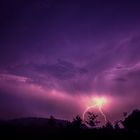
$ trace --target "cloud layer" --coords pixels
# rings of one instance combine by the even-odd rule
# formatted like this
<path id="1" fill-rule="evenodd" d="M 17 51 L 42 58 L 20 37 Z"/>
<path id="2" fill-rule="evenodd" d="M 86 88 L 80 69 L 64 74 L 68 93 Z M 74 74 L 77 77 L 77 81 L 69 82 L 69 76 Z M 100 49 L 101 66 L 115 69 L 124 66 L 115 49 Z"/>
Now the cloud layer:
<path id="1" fill-rule="evenodd" d="M 1 29 L 3 36 L 0 41 L 0 107 L 0 115 L 2 119 L 21 116 L 43 116 L 45 117 L 51 114 L 63 118 L 71 118 L 77 114 L 81 114 L 84 109 L 87 105 L 85 101 L 97 95 L 102 96 L 103 95 L 110 96 L 115 100 L 114 107 L 121 107 L 121 109 L 113 113 L 112 109 L 106 111 L 113 114 L 121 113 L 124 110 L 129 110 L 135 107 L 140 107 L 138 100 L 140 89 L 139 83 L 140 75 L 140 49 L 139 22 L 140 11 L 138 6 L 138 2 L 132 2 L 128 1 L 127 3 L 120 1 L 110 2 L 106 3 L 102 1 L 86 1 L 82 0 L 81 2 L 75 1 L 57 1 L 53 0 L 43 1 L 21 1 L 19 2 L 15 0 L 12 4 L 11 1 L 3 2 L 1 10 L 3 14 L 2 18 L 3 24 Z"/>

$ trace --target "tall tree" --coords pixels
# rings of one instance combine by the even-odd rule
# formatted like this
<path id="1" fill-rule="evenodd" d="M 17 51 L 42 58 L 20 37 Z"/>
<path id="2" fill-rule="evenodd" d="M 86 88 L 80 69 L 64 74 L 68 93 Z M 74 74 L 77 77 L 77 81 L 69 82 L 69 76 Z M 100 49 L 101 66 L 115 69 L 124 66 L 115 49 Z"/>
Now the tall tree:
<path id="1" fill-rule="evenodd" d="M 135 130 L 140 131 L 140 110 L 137 109 L 135 110 L 129 115 L 128 114 L 128 118 L 127 116 L 124 121 L 122 121 L 123 126 L 127 129 L 131 130 Z"/>
<path id="2" fill-rule="evenodd" d="M 77 128 L 78 129 L 82 127 L 82 120 L 80 116 L 78 114 L 73 120 L 72 124 L 74 128 Z"/>
<path id="3" fill-rule="evenodd" d="M 85 121 L 88 126 L 93 128 L 94 127 L 101 122 L 99 121 L 97 121 L 97 119 L 98 115 L 96 115 L 92 112 L 88 112 L 87 115 L 86 121 Z"/>

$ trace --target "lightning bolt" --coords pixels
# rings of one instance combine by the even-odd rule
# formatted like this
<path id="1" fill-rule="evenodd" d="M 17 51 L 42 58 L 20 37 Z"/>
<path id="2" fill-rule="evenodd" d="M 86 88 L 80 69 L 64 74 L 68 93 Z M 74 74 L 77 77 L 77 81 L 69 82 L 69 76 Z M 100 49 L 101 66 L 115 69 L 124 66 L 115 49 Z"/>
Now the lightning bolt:
<path id="1" fill-rule="evenodd" d="M 100 108 L 99 106 L 99 110 L 102 115 L 104 118 L 105 122 L 107 122 L 107 120 L 106 116 L 103 111 L 101 106 Z"/>
<path id="2" fill-rule="evenodd" d="M 93 105 L 95 106 L 91 106 L 87 107 L 85 111 L 84 110 L 82 117 L 84 121 L 85 119 L 85 115 L 87 111 L 91 109 L 96 107 L 98 105 Z"/>
<path id="3" fill-rule="evenodd" d="M 102 109 L 102 106 L 98 106 L 98 104 L 93 105 L 95 106 L 91 106 L 87 107 L 85 111 L 84 110 L 82 117 L 84 122 L 85 118 L 85 115 L 87 111 L 93 108 L 98 107 L 99 111 L 103 117 L 105 122 L 107 122 L 107 118 Z"/>

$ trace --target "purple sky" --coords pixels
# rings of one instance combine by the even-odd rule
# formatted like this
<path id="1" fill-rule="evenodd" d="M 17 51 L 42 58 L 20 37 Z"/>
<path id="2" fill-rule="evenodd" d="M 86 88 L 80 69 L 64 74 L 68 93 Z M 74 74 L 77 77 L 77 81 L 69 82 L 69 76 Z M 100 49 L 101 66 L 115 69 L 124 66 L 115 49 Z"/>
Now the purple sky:
<path id="1" fill-rule="evenodd" d="M 113 0 L 40 0 L 1 0 L 0 9 L 0 17 L 1 23 L 0 30 L 1 34 L 0 41 L 0 119 L 7 119 L 32 116 L 39 117 L 46 117 L 53 115 L 56 117 L 66 119 L 71 119 L 77 114 L 81 115 L 92 98 L 96 96 L 104 96 L 112 101 L 104 108 L 104 111 L 110 120 L 123 117 L 122 112 L 126 111 L 130 112 L 132 109 L 140 107 L 139 98 L 140 100 L 140 7 L 140 3 L 136 0 Z"/>

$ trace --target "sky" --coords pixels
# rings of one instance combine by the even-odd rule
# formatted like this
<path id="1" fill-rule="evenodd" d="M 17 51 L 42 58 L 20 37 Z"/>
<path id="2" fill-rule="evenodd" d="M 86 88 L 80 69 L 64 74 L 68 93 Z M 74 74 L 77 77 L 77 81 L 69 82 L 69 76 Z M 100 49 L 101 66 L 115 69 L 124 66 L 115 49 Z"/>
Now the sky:
<path id="1" fill-rule="evenodd" d="M 112 121 L 123 118 L 122 112 L 130 112 L 134 109 L 140 109 L 140 51 L 140 2 L 137 0 L 86 0 L 19 0 L 1 0 L 0 5 L 0 85 L 0 119 L 10 119 L 24 117 L 48 117 L 51 115 L 61 119 L 67 119 L 71 120 L 77 114 L 81 115 L 87 107 L 93 104 L 91 100 L 95 97 L 102 97 L 106 98 L 107 102 L 102 108 L 108 119 Z"/>

